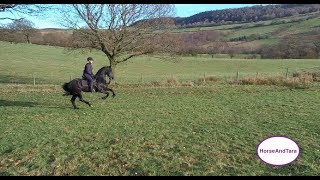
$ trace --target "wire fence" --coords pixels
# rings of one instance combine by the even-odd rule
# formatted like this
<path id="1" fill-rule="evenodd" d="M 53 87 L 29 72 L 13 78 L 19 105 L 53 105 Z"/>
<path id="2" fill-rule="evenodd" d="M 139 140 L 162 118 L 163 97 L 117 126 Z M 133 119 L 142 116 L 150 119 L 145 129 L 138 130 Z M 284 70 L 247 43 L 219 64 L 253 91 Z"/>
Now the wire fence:
<path id="1" fill-rule="evenodd" d="M 174 79 L 181 82 L 196 81 L 202 80 L 206 82 L 209 77 L 214 77 L 228 81 L 229 80 L 239 80 L 244 78 L 261 77 L 279 76 L 283 76 L 287 78 L 292 77 L 294 73 L 309 72 L 320 72 L 320 66 L 315 66 L 315 67 L 295 69 L 285 68 L 280 71 L 272 73 L 270 72 L 263 72 L 259 71 L 253 72 L 238 71 L 225 73 L 209 72 L 198 73 L 182 74 L 176 74 L 150 75 L 143 74 L 132 76 L 120 76 L 116 77 L 117 84 L 141 84 L 153 82 L 158 81 L 166 81 L 170 79 Z M 51 73 L 44 75 L 42 75 L 35 73 L 24 76 L 19 75 L 19 73 L 13 71 L 7 75 L 1 75 L 0 83 L 13 84 L 43 85 L 44 84 L 61 85 L 72 80 L 76 78 L 81 78 L 81 75 L 77 74 L 64 74 L 64 78 L 59 74 Z"/>

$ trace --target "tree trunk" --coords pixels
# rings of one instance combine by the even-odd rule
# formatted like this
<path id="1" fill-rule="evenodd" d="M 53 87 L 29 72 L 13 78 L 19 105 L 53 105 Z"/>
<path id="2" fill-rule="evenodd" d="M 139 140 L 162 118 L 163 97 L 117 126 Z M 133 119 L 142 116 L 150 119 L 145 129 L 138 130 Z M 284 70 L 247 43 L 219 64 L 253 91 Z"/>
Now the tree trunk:
<path id="1" fill-rule="evenodd" d="M 26 35 L 27 43 L 30 44 L 30 39 L 28 35 Z"/>
<path id="2" fill-rule="evenodd" d="M 117 83 L 117 79 L 116 68 L 117 64 L 114 58 L 110 58 L 109 61 L 110 65 L 112 69 L 113 76 L 114 78 L 111 82 L 112 85 L 116 85 Z"/>

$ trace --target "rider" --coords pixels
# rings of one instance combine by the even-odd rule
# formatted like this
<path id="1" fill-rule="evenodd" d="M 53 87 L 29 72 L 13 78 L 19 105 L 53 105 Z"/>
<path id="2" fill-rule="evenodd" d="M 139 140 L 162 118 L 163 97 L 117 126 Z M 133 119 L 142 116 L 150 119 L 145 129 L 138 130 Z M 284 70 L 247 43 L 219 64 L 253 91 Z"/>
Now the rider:
<path id="1" fill-rule="evenodd" d="M 82 77 L 86 80 L 88 81 L 89 89 L 90 92 L 95 92 L 94 87 L 93 89 L 94 79 L 94 74 L 92 72 L 92 65 L 93 61 L 94 61 L 92 57 L 88 57 L 87 60 L 89 62 L 85 65 L 83 75 Z"/>

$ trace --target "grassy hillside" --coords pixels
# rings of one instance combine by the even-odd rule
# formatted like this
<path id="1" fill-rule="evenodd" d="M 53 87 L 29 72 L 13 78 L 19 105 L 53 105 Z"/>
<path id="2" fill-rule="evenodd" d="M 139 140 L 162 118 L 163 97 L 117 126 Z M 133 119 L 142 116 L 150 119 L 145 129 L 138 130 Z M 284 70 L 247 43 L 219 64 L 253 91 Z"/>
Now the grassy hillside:
<path id="1" fill-rule="evenodd" d="M 298 38 L 304 41 L 304 39 L 312 39 L 312 35 L 308 34 L 320 27 L 320 15 L 317 11 L 317 13 L 312 13 L 282 18 L 278 18 L 271 20 L 254 22 L 250 23 L 241 23 L 225 25 L 208 27 L 204 27 L 182 28 L 176 29 L 172 32 L 179 33 L 191 33 L 201 31 L 217 31 L 221 32 L 225 34 L 224 39 L 227 41 L 245 36 L 259 35 L 263 37 L 267 37 L 267 39 L 248 40 L 248 42 L 242 41 L 241 46 L 249 50 L 250 44 L 254 44 L 254 49 L 258 49 L 265 45 L 273 45 L 278 43 L 281 39 L 286 38 L 291 38 L 293 37 Z M 235 49 L 239 48 L 240 46 L 231 44 L 228 44 Z M 214 42 L 211 43 L 214 44 Z"/>
<path id="2" fill-rule="evenodd" d="M 213 58 L 209 56 L 197 57 L 178 57 L 178 61 L 166 61 L 149 57 L 139 57 L 131 60 L 124 64 L 120 64 L 116 72 L 119 83 L 138 83 L 145 82 L 165 80 L 174 76 L 177 80 L 188 81 L 196 80 L 204 76 L 204 72 L 208 76 L 213 75 L 225 78 L 234 78 L 238 70 L 241 77 L 246 76 L 256 76 L 257 72 L 262 76 L 279 75 L 284 75 L 288 67 L 290 72 L 302 69 L 306 69 L 320 66 L 320 62 L 317 60 L 271 60 L 227 58 Z M 85 54 L 75 53 L 71 54 L 67 54 L 64 48 L 37 45 L 17 44 L 13 44 L 0 42 L 0 64 L 0 83 L 20 83 L 33 84 L 33 78 L 35 75 L 37 84 L 61 84 L 71 79 L 69 78 L 81 77 L 84 65 L 88 56 L 92 56 L 96 60 L 93 66 L 95 72 L 101 67 L 108 64 L 104 55 L 99 52 L 93 52 Z"/>
<path id="3" fill-rule="evenodd" d="M 320 12 L 314 12 L 312 13 L 300 14 L 288 17 L 278 18 L 274 18 L 270 20 L 243 23 L 235 22 L 232 24 L 209 26 L 205 27 L 177 28 L 172 30 L 171 33 L 178 35 L 185 36 L 194 33 L 216 31 L 222 36 L 221 38 L 228 43 L 229 50 L 244 52 L 247 51 L 251 52 L 259 49 L 266 45 L 274 45 L 279 43 L 282 39 L 289 38 L 297 38 L 303 42 L 311 40 L 314 41 L 318 39 L 314 37 L 314 32 L 320 28 Z M 56 29 L 43 29 L 39 32 L 44 36 L 48 34 L 48 33 L 52 35 L 56 33 L 57 37 L 58 38 L 63 36 L 64 39 L 60 39 L 59 42 L 62 42 L 72 34 L 72 30 Z M 205 38 L 198 37 L 192 41 L 197 41 L 201 38 L 203 42 L 197 42 L 199 48 L 205 49 L 211 46 L 215 47 L 216 42 L 214 40 L 207 42 L 206 39 L 216 39 L 209 36 Z M 184 44 L 191 45 L 191 40 L 189 39 Z M 53 37 L 47 37 L 46 39 L 49 39 Z M 54 44 L 58 42 L 50 42 Z M 197 47 L 192 47 L 196 49 Z"/>

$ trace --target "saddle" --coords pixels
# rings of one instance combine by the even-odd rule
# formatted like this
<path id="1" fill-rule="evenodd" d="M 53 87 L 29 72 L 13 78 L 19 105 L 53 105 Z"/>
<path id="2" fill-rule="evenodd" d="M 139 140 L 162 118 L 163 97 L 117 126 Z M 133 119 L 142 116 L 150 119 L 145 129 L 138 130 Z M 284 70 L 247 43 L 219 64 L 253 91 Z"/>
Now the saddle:
<path id="1" fill-rule="evenodd" d="M 88 85 L 88 81 L 84 79 L 81 79 L 81 86 L 87 87 Z M 93 83 L 93 87 L 96 88 L 97 88 L 96 84 L 96 80 L 94 79 Z"/>

